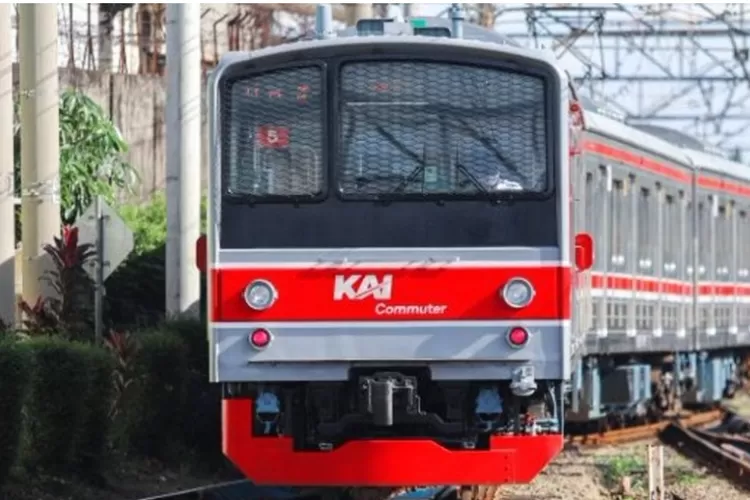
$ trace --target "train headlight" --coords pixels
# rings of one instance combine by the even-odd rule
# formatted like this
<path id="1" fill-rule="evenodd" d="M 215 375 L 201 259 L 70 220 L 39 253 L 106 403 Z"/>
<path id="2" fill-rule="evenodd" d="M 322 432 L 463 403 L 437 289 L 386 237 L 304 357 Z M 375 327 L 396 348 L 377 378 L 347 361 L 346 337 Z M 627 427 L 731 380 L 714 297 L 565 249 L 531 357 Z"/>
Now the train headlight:
<path id="1" fill-rule="evenodd" d="M 255 280 L 246 287 L 244 293 L 244 300 L 249 307 L 255 310 L 259 311 L 267 309 L 273 305 L 278 296 L 276 290 L 270 282 L 263 280 Z"/>
<path id="2" fill-rule="evenodd" d="M 516 309 L 525 307 L 529 305 L 533 299 L 535 292 L 534 288 L 527 280 L 520 278 L 513 278 L 502 288 L 502 298 L 509 306 Z"/>

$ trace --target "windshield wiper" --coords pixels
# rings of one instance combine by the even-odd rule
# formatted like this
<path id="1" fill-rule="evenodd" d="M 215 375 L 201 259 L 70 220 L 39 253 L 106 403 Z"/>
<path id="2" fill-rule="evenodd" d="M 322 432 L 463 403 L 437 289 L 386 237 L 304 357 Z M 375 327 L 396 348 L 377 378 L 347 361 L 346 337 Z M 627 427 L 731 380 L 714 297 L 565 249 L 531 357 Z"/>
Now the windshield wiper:
<path id="1" fill-rule="evenodd" d="M 484 194 L 489 195 L 489 191 L 487 189 L 467 168 L 467 167 L 458 161 L 456 161 L 454 165 L 457 171 L 461 172 L 478 190 Z"/>
<path id="2" fill-rule="evenodd" d="M 499 160 L 503 164 L 510 170 L 520 176 L 521 176 L 519 168 L 504 155 L 492 142 L 489 138 L 483 135 L 461 118 L 457 118 L 456 120 L 460 126 L 458 128 L 465 131 L 474 139 L 479 142 Z"/>

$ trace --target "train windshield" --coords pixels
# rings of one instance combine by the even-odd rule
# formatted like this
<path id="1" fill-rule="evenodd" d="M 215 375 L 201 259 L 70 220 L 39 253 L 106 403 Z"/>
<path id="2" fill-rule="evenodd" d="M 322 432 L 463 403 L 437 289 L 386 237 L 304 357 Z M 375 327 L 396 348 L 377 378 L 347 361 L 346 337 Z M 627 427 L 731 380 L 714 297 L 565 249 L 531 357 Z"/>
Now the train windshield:
<path id="1" fill-rule="evenodd" d="M 225 193 L 247 199 L 281 197 L 313 198 L 324 191 L 324 166 L 322 162 L 324 93 L 322 87 L 322 72 L 320 67 L 301 67 L 278 70 L 229 82 L 225 91 L 228 96 L 221 111 L 224 117 L 223 141 L 228 161 L 224 163 L 223 179 Z"/>
<path id="2" fill-rule="evenodd" d="M 397 197 L 401 195 L 430 195 L 472 197 L 501 197 L 509 194 L 542 193 L 547 192 L 550 175 L 546 121 L 545 81 L 539 77 L 499 69 L 438 62 L 391 61 L 345 63 L 340 74 L 340 143 L 338 174 L 338 190 L 344 199 Z"/>

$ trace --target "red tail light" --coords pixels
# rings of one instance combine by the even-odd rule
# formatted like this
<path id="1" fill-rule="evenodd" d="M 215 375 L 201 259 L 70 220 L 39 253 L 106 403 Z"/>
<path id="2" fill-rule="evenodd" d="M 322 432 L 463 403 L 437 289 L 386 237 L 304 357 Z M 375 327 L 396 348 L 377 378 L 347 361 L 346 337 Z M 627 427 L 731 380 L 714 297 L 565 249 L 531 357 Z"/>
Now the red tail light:
<path id="1" fill-rule="evenodd" d="M 270 344 L 272 340 L 272 336 L 270 332 L 264 329 L 258 329 L 249 334 L 249 341 L 252 346 L 256 349 L 264 349 Z"/>
<path id="2" fill-rule="evenodd" d="M 512 348 L 520 348 L 527 344 L 529 339 L 529 335 L 528 331 L 524 328 L 520 327 L 513 327 L 508 331 L 507 338 L 508 342 Z"/>

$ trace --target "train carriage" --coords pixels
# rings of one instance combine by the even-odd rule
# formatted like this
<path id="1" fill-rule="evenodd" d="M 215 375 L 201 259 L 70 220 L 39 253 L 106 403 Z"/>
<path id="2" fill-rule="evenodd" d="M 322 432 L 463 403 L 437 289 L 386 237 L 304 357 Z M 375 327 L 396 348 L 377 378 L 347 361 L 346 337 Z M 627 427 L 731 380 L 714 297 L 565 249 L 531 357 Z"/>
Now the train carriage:
<path id="1" fill-rule="evenodd" d="M 584 393 L 582 406 L 568 412 L 569 421 L 602 418 L 608 416 L 645 418 L 679 410 L 684 403 L 712 404 L 733 393 L 737 384 L 737 361 L 750 344 L 746 307 L 748 263 L 742 250 L 747 240 L 747 199 L 750 177 L 748 168 L 706 151 L 701 143 L 678 132 L 654 126 L 633 127 L 590 108 L 585 113 L 586 130 L 583 144 L 586 184 L 581 202 L 587 215 L 582 229 L 592 233 L 597 251 L 591 279 L 592 319 L 586 342 L 586 356 L 582 358 L 574 376 L 574 394 Z"/>
<path id="2" fill-rule="evenodd" d="M 480 31 L 466 25 L 463 40 L 451 36 L 450 25 L 426 33 L 416 24 L 369 21 L 358 26 L 381 36 L 354 36 L 302 42 L 224 57 L 209 79 L 212 169 L 207 247 L 212 382 L 223 384 L 224 453 L 251 479 L 260 484 L 373 486 L 528 482 L 562 449 L 563 381 L 568 379 L 583 326 L 571 322 L 574 290 L 591 261 L 592 248 L 584 233 L 574 238 L 568 142 L 568 81 L 549 54 L 469 38 Z"/>

